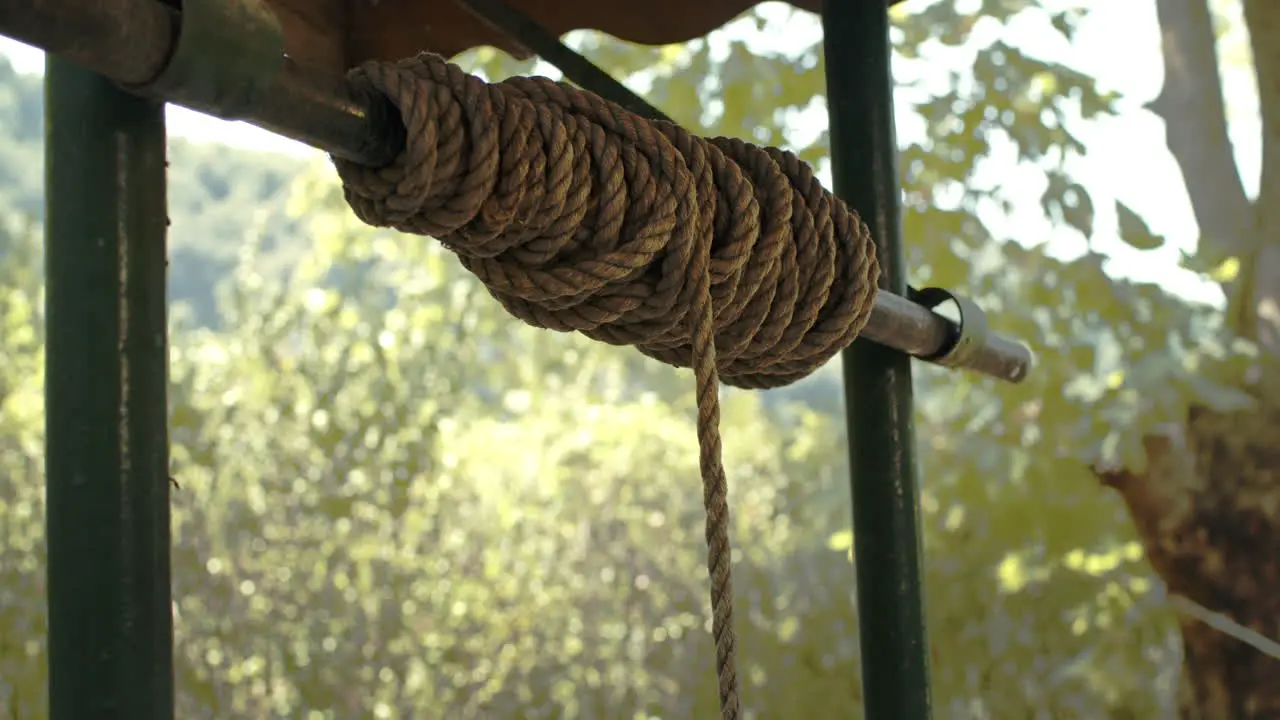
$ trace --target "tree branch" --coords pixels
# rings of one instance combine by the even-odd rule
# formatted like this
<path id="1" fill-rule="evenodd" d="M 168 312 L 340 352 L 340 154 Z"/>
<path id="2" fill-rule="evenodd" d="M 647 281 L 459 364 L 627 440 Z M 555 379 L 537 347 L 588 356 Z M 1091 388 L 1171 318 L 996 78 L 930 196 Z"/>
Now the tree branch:
<path id="1" fill-rule="evenodd" d="M 1263 131 L 1263 168 L 1258 202 L 1250 203 L 1244 191 L 1228 133 L 1222 83 L 1219 73 L 1209 0 L 1155 0 L 1161 30 L 1165 77 L 1163 89 L 1150 108 L 1165 121 L 1167 144 L 1182 173 L 1201 234 L 1199 250 L 1215 260 L 1230 255 L 1240 256 L 1245 272 L 1226 287 L 1232 328 L 1237 332 L 1256 341 L 1273 356 L 1280 357 L 1280 87 L 1280 3 L 1275 0 L 1244 0 L 1244 14 L 1249 30 L 1258 82 Z"/>
<path id="2" fill-rule="evenodd" d="M 1280 200 L 1280 36 L 1280 4 L 1272 0 L 1243 0 L 1244 17 L 1249 31 L 1254 67 L 1258 85 L 1263 133 L 1262 141 L 1263 157 L 1258 205 L 1263 209 L 1269 205 L 1268 201 Z M 1268 244 L 1274 244 L 1279 240 L 1273 236 L 1268 236 Z"/>
<path id="3" fill-rule="evenodd" d="M 1214 255 L 1243 253 L 1251 249 L 1254 226 L 1254 213 L 1240 179 L 1227 129 L 1222 83 L 1219 76 L 1213 27 L 1207 0 L 1156 0 L 1157 17 L 1161 28 L 1165 78 L 1161 93 L 1148 107 L 1165 121 L 1167 144 L 1181 171 L 1201 233 L 1201 248 Z"/>
<path id="4" fill-rule="evenodd" d="M 1274 0 L 1244 0 L 1244 15 L 1249 31 L 1258 86 L 1262 133 L 1262 166 L 1257 207 L 1257 239 L 1259 252 L 1254 264 L 1250 302 L 1250 319 L 1255 328 L 1257 340 L 1275 356 L 1280 357 L 1280 207 L 1276 207 L 1280 200 L 1280 4 Z"/>

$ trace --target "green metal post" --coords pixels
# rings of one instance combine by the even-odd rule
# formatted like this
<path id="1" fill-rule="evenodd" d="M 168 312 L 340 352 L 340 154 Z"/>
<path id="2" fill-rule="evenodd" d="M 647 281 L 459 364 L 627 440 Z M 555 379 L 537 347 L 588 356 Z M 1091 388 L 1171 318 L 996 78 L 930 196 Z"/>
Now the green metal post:
<path id="1" fill-rule="evenodd" d="M 924 614 L 911 361 L 908 355 L 862 340 L 842 355 L 851 473 L 865 716 L 871 720 L 925 720 L 931 716 L 929 656 Z M 901 240 L 900 205 L 888 11 L 885 3 L 826 0 L 824 7 L 824 46 L 834 189 L 867 223 L 876 242 L 883 273 L 880 287 L 898 295 L 907 294 L 905 255 Z"/>
<path id="2" fill-rule="evenodd" d="M 108 80 L 50 55 L 46 67 L 46 262 L 47 295 L 46 426 L 50 717 L 54 720 L 170 720 L 174 716 L 167 417 L 166 234 L 166 143 L 163 104 L 122 93 Z"/>

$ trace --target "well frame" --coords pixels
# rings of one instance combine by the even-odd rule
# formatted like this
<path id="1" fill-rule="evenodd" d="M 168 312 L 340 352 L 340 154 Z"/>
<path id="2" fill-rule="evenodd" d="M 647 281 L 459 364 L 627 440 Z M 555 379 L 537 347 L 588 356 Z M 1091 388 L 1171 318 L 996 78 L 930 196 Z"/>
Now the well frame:
<path id="1" fill-rule="evenodd" d="M 166 145 L 164 106 L 169 101 L 224 118 L 241 119 L 346 158 L 377 165 L 392 159 L 404 144 L 404 128 L 386 101 L 345 84 L 340 72 L 365 59 L 391 59 L 410 49 L 436 50 L 429 39 L 393 32 L 396 18 L 437 13 L 444 26 L 482 28 L 443 50 L 451 54 L 483 41 L 519 56 L 538 55 L 560 68 L 568 79 L 645 117 L 662 114 L 556 38 L 573 27 L 599 28 L 624 39 L 676 41 L 703 34 L 753 5 L 755 0 L 710 0 L 697 17 L 645 28 L 627 24 L 626 3 L 609 0 L 383 0 L 365 15 L 344 0 L 304 3 L 294 0 L 186 0 L 182 7 L 154 0 L 14 0 L 0 8 L 0 32 L 49 51 L 46 69 L 46 438 L 50 717 L 54 720 L 168 720 L 174 717 L 173 623 L 171 598 L 166 275 Z M 888 720 L 922 720 L 931 717 L 929 645 L 924 614 L 917 459 L 913 415 L 912 356 L 1018 383 L 1031 369 L 1031 353 L 1020 344 L 986 332 L 982 311 L 962 297 L 935 288 L 920 292 L 909 287 L 902 236 L 888 5 L 870 0 L 797 0 L 792 4 L 821 13 L 825 37 L 842 39 L 824 45 L 834 191 L 869 225 L 883 271 L 876 307 L 864 335 L 842 354 L 848 430 L 865 715 Z M 931 309 L 946 299 L 958 303 L 962 321 L 951 322 Z M 599 10 L 582 25 L 573 21 L 590 4 Z"/>

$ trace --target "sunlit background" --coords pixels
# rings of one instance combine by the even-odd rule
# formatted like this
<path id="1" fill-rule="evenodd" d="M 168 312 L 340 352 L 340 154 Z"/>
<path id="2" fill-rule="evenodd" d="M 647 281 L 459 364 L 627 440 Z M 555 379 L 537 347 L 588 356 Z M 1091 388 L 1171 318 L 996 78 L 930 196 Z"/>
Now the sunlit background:
<path id="1" fill-rule="evenodd" d="M 173 332 L 174 572 L 180 718 L 671 718 L 715 716 L 690 375 L 575 336 L 536 331 L 511 320 L 439 244 L 363 227 L 345 205 L 336 175 L 319 152 L 242 123 L 230 123 L 169 106 Z M 1248 354 L 1224 338 L 1221 278 L 1193 264 L 1201 234 L 1160 118 L 1147 108 L 1164 83 L 1156 0 L 908 1 L 892 9 L 900 49 L 920 35 L 925 10 L 970 30 L 963 46 L 924 42 L 917 58 L 895 60 L 909 260 L 920 277 L 977 298 L 999 331 L 1029 342 L 1040 358 L 1035 375 L 1017 387 L 917 364 L 917 410 L 930 629 L 939 718 L 1172 718 L 1181 651 L 1172 612 L 1123 503 L 1090 472 L 1095 462 L 1140 461 L 1143 430 L 1182 418 L 1190 401 L 1239 407 L 1234 361 Z M 741 669 L 749 718 L 859 717 L 858 649 L 844 411 L 836 364 L 778 392 L 724 392 L 725 453 L 734 513 Z M 0 720 L 44 718 L 42 282 L 39 269 L 39 51 L 0 39 L 0 105 L 0 187 L 0 573 Z M 567 40 L 691 128 L 784 144 L 813 161 L 828 184 L 817 18 L 771 1 L 702 41 L 652 50 L 581 31 Z M 1212 0 L 1225 107 L 1236 163 L 1248 195 L 1257 193 L 1261 157 L 1259 99 L 1239 0 Z M 1084 143 L 1085 154 L 1065 156 L 1057 139 L 1041 161 L 1023 160 L 1007 126 L 950 139 L 924 118 L 939 101 L 954 104 L 937 123 L 960 124 L 963 113 L 1031 106 Z M 1047 209 L 1054 175 L 1076 182 L 1095 212 L 1088 235 Z M 1015 99 L 973 85 L 976 66 L 1011 66 L 1034 77 Z M 461 60 L 485 77 L 558 72 L 479 49 Z M 783 113 L 727 106 L 716 78 L 795 105 Z M 1072 72 L 1088 79 L 1081 97 L 1114 97 L 1113 111 L 1088 120 L 1061 85 Z M 1121 238 L 1117 202 L 1134 210 L 1161 244 Z M 1053 24 L 1067 8 L 1087 9 L 1068 40 Z M 985 6 L 1016 8 L 1000 19 L 973 17 Z M 1021 51 L 992 60 L 996 42 Z"/>

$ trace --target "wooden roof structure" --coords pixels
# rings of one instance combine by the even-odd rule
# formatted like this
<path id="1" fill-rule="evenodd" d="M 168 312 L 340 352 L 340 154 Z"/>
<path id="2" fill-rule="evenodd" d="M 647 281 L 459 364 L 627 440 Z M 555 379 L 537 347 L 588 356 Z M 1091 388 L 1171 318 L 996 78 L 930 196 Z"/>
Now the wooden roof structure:
<path id="1" fill-rule="evenodd" d="M 535 54 L 458 0 L 266 0 L 283 27 L 287 52 L 301 63 L 339 72 L 367 60 L 396 60 L 427 51 L 450 57 L 475 47 L 492 46 L 523 60 Z M 647 45 L 660 45 L 689 41 L 712 32 L 758 4 L 762 0 L 507 0 L 507 4 L 532 20 L 555 37 L 579 28 L 601 31 L 628 42 Z M 818 14 L 822 0 L 787 0 L 792 6 Z M 892 6 L 902 0 L 881 0 Z"/>

